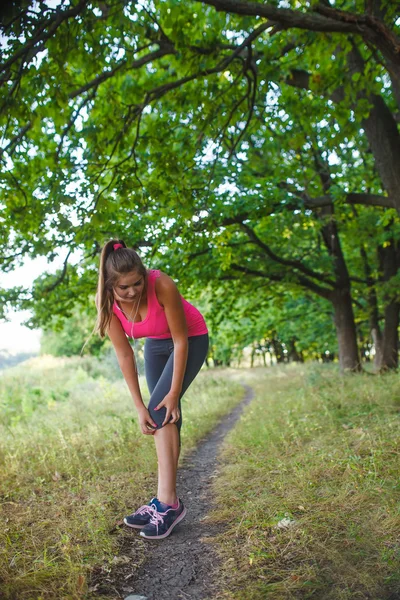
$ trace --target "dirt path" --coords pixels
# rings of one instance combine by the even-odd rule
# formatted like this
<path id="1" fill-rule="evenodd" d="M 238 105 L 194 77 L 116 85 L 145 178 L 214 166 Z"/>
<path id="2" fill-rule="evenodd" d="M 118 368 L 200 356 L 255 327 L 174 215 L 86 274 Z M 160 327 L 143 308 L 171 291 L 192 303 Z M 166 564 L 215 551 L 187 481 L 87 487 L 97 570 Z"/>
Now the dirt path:
<path id="1" fill-rule="evenodd" d="M 225 436 L 233 428 L 243 409 L 252 399 L 254 394 L 250 386 L 244 385 L 246 395 L 240 404 L 218 424 L 208 437 L 183 461 L 178 473 L 178 493 L 187 507 L 187 515 L 181 524 L 177 525 L 172 534 L 163 541 L 143 541 L 148 551 L 148 559 L 135 574 L 134 580 L 114 587 L 123 598 L 133 599 L 143 597 L 149 600 L 207 600 L 213 597 L 212 592 L 217 581 L 218 559 L 211 545 L 204 540 L 223 531 L 223 526 L 207 525 L 207 515 L 212 507 L 213 501 L 210 487 L 218 471 L 218 452 Z M 132 531 L 132 535 L 138 534 Z"/>

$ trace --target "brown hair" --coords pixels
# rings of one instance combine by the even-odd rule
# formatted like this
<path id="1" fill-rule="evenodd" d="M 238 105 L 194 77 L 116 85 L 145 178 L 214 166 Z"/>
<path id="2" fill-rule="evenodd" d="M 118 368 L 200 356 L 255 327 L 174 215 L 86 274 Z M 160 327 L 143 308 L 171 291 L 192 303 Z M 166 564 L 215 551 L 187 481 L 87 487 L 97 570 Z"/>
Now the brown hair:
<path id="1" fill-rule="evenodd" d="M 96 324 L 92 333 L 98 333 L 103 340 L 112 318 L 114 297 L 113 289 L 122 275 L 136 271 L 146 279 L 147 271 L 143 264 L 141 259 L 134 249 L 128 248 L 123 240 L 110 240 L 103 246 L 100 257 L 98 281 L 96 297 L 97 315 L 97 319 Z M 114 244 L 121 244 L 122 248 L 114 249 Z M 86 346 L 88 339 L 82 349 Z"/>

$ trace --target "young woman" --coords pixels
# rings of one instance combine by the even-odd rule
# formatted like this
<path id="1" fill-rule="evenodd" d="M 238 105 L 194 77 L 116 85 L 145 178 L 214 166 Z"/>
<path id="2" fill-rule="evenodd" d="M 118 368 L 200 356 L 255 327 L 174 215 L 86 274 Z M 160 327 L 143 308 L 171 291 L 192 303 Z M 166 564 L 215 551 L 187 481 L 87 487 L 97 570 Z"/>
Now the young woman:
<path id="1" fill-rule="evenodd" d="M 131 515 L 125 517 L 124 523 L 131 527 L 141 529 L 140 535 L 148 539 L 161 539 L 167 537 L 173 529 L 186 515 L 186 509 L 176 493 L 177 468 L 181 444 L 180 433 L 182 423 L 181 398 L 198 373 L 206 357 L 209 343 L 208 332 L 204 319 L 200 312 L 180 295 L 174 281 L 167 275 L 158 270 L 146 270 L 138 254 L 121 240 L 111 240 L 102 248 L 96 302 L 98 310 L 97 330 L 103 338 L 107 333 L 115 349 L 118 361 L 138 412 L 140 427 L 143 434 L 154 436 L 158 462 L 158 494 Z M 135 338 L 146 337 L 144 348 L 145 374 L 151 396 L 147 409 L 142 400 L 134 354 L 127 337 Z"/>

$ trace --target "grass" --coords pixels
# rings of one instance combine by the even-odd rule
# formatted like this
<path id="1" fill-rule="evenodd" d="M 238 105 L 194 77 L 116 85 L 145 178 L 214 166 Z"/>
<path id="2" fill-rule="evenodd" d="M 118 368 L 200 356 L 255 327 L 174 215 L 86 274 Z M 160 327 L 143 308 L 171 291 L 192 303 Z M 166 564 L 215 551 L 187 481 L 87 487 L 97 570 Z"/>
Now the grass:
<path id="1" fill-rule="evenodd" d="M 0 380 L 0 404 L 2 419 L 0 426 L 0 596 L 6 600 L 25 600 L 76 599 L 98 597 L 95 586 L 91 587 L 92 574 L 100 570 L 106 574 L 116 560 L 124 532 L 115 527 L 123 516 L 155 494 L 157 465 L 153 439 L 140 433 L 135 409 L 126 385 L 112 360 L 100 362 L 95 359 L 42 357 L 29 360 L 2 373 Z M 205 370 L 201 372 L 182 400 L 183 423 L 182 434 L 182 457 L 242 398 L 242 390 L 238 384 L 220 378 Z M 145 553 L 145 544 L 136 536 L 130 536 L 130 544 L 136 566 L 141 564 Z M 145 401 L 147 386 L 141 381 Z"/>
<path id="2" fill-rule="evenodd" d="M 214 489 L 219 508 L 211 518 L 226 525 L 225 533 L 214 540 L 223 562 L 220 577 L 223 587 L 218 600 L 284 600 L 306 598 L 321 600 L 396 600 L 400 597 L 399 422 L 400 398 L 397 374 L 340 376 L 335 365 L 307 365 L 201 372 L 183 399 L 182 452 L 187 453 L 241 398 L 240 380 L 251 385 L 257 395 L 223 445 L 223 465 Z M 125 532 L 115 526 L 122 516 L 155 493 L 156 459 L 153 440 L 139 432 L 135 409 L 119 370 L 109 361 L 100 363 L 95 359 L 56 359 L 44 356 L 5 371 L 0 378 L 1 422 L 0 429 L 0 597 L 9 600 L 70 600 L 99 597 L 100 590 L 92 585 L 93 573 L 106 575 L 121 558 L 119 551 Z M 130 558 L 137 567 L 143 561 L 146 545 L 136 536 L 129 536 Z"/>
<path id="3" fill-rule="evenodd" d="M 216 540 L 223 566 L 220 577 L 224 587 L 218 599 L 245 600 L 281 600 L 307 598 L 322 600 L 398 600 L 400 596 L 400 545 L 399 462 L 400 448 L 399 431 L 400 391 L 398 374 L 390 373 L 383 376 L 359 375 L 340 376 L 335 365 L 286 366 L 231 372 L 231 378 L 249 383 L 257 394 L 237 426 L 226 438 L 222 455 L 224 463 L 214 489 L 219 509 L 212 514 L 214 521 L 226 523 L 226 532 Z"/>

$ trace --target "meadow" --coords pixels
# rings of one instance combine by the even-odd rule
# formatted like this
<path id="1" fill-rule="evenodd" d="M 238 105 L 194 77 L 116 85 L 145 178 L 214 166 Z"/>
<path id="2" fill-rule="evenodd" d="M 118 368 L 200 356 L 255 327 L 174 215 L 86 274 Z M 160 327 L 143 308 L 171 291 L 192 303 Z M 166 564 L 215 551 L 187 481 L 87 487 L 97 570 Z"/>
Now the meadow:
<path id="1" fill-rule="evenodd" d="M 243 396 L 242 382 L 251 385 L 256 395 L 235 427 L 225 438 L 221 452 L 221 466 L 213 487 L 216 508 L 210 512 L 210 522 L 224 523 L 224 533 L 211 540 L 221 559 L 219 600 L 285 600 L 309 598 L 324 600 L 397 600 L 400 596 L 400 536 L 399 429 L 400 396 L 397 373 L 340 375 L 337 365 L 309 364 L 237 369 L 203 369 L 183 399 L 182 457 L 186 455 Z M 0 596 L 6 600 L 70 600 L 119 597 L 103 594 L 94 582 L 105 579 L 123 557 L 121 551 L 126 535 L 120 519 L 155 494 L 157 466 L 153 440 L 139 432 L 135 409 L 114 357 L 105 359 L 40 357 L 4 371 L 0 379 L 0 394 L 2 409 L 0 461 Z M 137 569 L 145 558 L 146 544 L 139 536 L 129 536 L 129 546 Z M 148 397 L 144 377 L 140 379 L 145 401 Z"/>
<path id="2" fill-rule="evenodd" d="M 46 356 L 29 360 L 3 372 L 0 377 L 1 424 L 0 431 L 0 597 L 9 600 L 72 600 L 97 596 L 95 586 L 91 588 L 92 574 L 101 572 L 104 577 L 118 559 L 119 550 L 124 533 L 119 525 L 123 517 L 156 494 L 157 461 L 152 437 L 141 435 L 133 402 L 114 358 L 111 353 L 107 359 L 100 361 L 94 358 L 57 358 Z M 182 458 L 243 397 L 243 391 L 239 383 L 216 377 L 205 366 L 182 400 L 184 425 L 182 432 Z M 145 555 L 145 543 L 137 536 L 131 536 L 130 540 L 136 553 L 136 562 L 139 566 Z M 140 377 L 145 402 L 148 397 L 146 382 Z"/>
<path id="3" fill-rule="evenodd" d="M 221 577 L 223 591 L 217 598 L 235 600 L 285 600 L 302 598 L 324 600 L 398 600 L 400 596 L 400 501 L 399 461 L 400 451 L 400 391 L 397 373 L 374 376 L 369 373 L 340 376 L 337 365 L 308 364 L 298 365 L 289 364 L 268 369 L 262 368 L 230 371 L 231 381 L 244 381 L 254 388 L 256 396 L 235 429 L 226 437 L 222 454 L 224 465 L 215 481 L 214 491 L 219 509 L 212 514 L 214 522 L 223 522 L 226 527 L 224 535 L 216 539 L 223 566 Z"/>

